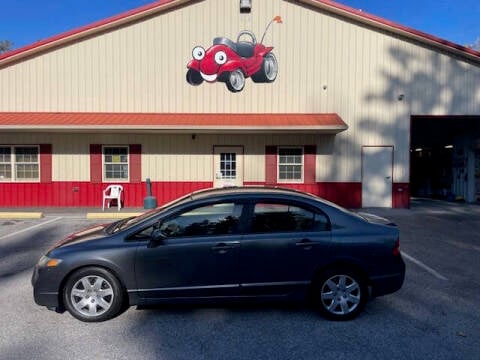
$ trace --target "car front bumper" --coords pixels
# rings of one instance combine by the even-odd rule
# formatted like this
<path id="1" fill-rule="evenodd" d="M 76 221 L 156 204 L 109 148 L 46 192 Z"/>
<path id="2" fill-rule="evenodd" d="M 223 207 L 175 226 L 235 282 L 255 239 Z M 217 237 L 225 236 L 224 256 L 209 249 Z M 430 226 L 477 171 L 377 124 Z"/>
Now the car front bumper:
<path id="1" fill-rule="evenodd" d="M 56 269 L 42 268 L 35 266 L 32 276 L 31 282 L 33 287 L 33 292 L 34 300 L 37 305 L 44 306 L 51 310 L 59 312 L 63 312 L 63 308 L 58 291 L 61 279 L 61 275 Z"/>

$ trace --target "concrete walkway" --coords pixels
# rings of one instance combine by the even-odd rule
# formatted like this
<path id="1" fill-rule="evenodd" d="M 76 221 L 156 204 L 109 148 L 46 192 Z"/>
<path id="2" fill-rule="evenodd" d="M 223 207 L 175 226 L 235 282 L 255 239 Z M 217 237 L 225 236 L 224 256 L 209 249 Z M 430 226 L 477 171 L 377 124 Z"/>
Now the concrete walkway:
<path id="1" fill-rule="evenodd" d="M 71 207 L 66 208 L 56 207 L 46 207 L 44 208 L 0 208 L 0 219 L 18 220 L 23 219 L 37 219 L 48 216 L 56 216 L 82 218 L 93 219 L 120 219 L 133 216 L 137 216 L 147 211 L 146 209 L 140 208 L 123 208 L 119 211 L 115 208 L 106 209 L 103 212 L 101 208 Z"/>

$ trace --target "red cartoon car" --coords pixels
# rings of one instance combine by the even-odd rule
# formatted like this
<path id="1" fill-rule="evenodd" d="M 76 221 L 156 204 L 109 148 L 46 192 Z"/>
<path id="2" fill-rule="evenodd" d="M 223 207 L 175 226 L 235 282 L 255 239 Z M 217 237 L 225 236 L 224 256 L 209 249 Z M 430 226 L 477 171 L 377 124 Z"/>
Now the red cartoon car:
<path id="1" fill-rule="evenodd" d="M 187 82 L 192 85 L 199 85 L 204 81 L 212 83 L 217 81 L 225 82 L 228 89 L 232 92 L 239 92 L 244 88 L 245 82 L 245 78 L 251 77 L 254 82 L 263 83 L 268 83 L 273 82 L 276 78 L 278 70 L 278 64 L 275 55 L 271 52 L 274 47 L 267 47 L 262 44 L 265 34 L 272 22 L 275 21 L 281 23 L 281 18 L 277 16 L 269 23 L 260 43 L 257 43 L 255 36 L 252 32 L 245 30 L 240 32 L 236 43 L 225 37 L 220 37 L 214 38 L 212 46 L 206 50 L 200 46 L 195 47 L 192 52 L 193 59 L 187 65 L 188 70 L 186 76 Z M 248 35 L 249 41 L 242 40 L 240 39 Z"/>

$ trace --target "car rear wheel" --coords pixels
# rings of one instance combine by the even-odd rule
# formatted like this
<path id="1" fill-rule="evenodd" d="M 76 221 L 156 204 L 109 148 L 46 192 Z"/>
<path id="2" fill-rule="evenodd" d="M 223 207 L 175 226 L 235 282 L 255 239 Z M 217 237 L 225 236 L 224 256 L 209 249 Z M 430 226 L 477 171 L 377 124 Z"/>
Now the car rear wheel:
<path id="1" fill-rule="evenodd" d="M 365 305 L 367 298 L 367 291 L 363 278 L 353 271 L 348 269 L 330 269 L 322 274 L 314 283 L 314 297 L 315 305 L 323 316 L 332 320 L 349 320 L 354 318 L 361 312 Z"/>
<path id="2" fill-rule="evenodd" d="M 262 64 L 260 70 L 254 74 L 251 77 L 254 82 L 261 83 L 261 82 L 268 83 L 272 82 L 276 79 L 278 71 L 278 64 L 275 56 L 273 53 L 269 53 L 264 56 Z"/>
<path id="3" fill-rule="evenodd" d="M 79 270 L 70 276 L 64 289 L 63 296 L 65 306 L 72 316 L 82 321 L 89 322 L 97 322 L 107 320 L 119 314 L 122 309 L 124 297 L 124 292 L 119 282 L 115 276 L 105 269 L 96 267 L 87 267 Z"/>
<path id="4" fill-rule="evenodd" d="M 228 89 L 232 92 L 238 92 L 242 90 L 243 90 L 245 83 L 245 77 L 243 73 L 240 69 L 238 69 L 229 73 L 227 78 L 226 81 L 226 85 Z"/>

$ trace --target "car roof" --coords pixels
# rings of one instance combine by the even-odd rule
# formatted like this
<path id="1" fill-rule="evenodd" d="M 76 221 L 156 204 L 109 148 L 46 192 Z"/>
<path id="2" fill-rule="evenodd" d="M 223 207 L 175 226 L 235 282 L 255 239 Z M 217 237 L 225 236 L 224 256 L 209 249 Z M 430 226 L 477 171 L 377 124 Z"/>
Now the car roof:
<path id="1" fill-rule="evenodd" d="M 265 196 L 274 195 L 279 195 L 300 196 L 309 199 L 323 200 L 316 196 L 299 191 L 294 189 L 279 187 L 257 186 L 243 186 L 239 187 L 228 187 L 216 188 L 204 189 L 194 192 L 190 194 L 190 199 L 194 200 L 216 196 L 231 195 L 261 195 Z"/>

